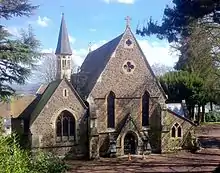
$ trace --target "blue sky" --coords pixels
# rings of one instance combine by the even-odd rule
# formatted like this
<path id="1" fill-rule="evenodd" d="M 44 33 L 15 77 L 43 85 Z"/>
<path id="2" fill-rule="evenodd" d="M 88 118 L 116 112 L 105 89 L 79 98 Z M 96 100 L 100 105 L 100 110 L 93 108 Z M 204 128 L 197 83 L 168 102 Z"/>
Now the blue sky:
<path id="1" fill-rule="evenodd" d="M 92 48 L 95 49 L 123 32 L 125 28 L 125 17 L 129 15 L 132 19 L 131 24 L 134 33 L 138 23 L 142 24 L 151 16 L 156 20 L 161 20 L 165 6 L 171 4 L 171 0 L 96 0 L 33 0 L 33 4 L 39 4 L 40 8 L 36 11 L 34 15 L 29 18 L 25 17 L 19 18 L 15 18 L 11 20 L 2 22 L 4 23 L 12 34 L 17 35 L 20 28 L 26 28 L 30 24 L 31 24 L 37 37 L 41 41 L 43 52 L 53 51 L 56 47 L 61 17 L 61 13 L 64 12 L 72 47 L 74 53 L 73 58 L 78 65 L 80 65 L 87 53 L 89 42 L 92 42 Z M 140 36 L 136 36 L 150 64 L 156 63 L 160 63 L 168 65 L 172 65 L 176 61 L 176 57 L 171 56 L 169 52 L 169 46 L 167 42 L 159 40 L 154 37 L 147 37 L 141 38 Z"/>

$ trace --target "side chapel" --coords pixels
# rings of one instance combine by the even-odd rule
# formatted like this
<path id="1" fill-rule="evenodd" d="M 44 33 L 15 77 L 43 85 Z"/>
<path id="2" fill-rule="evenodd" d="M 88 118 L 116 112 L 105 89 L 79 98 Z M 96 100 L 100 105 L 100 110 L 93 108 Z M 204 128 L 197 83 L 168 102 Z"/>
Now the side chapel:
<path id="1" fill-rule="evenodd" d="M 71 70 L 71 57 L 72 53 L 69 41 L 67 29 L 63 14 L 60 29 L 56 51 L 57 67 L 57 79 L 49 84 L 40 87 L 36 95 L 19 115 L 18 117 L 12 119 L 12 129 L 24 135 L 27 141 L 28 146 L 34 150 L 39 148 L 45 150 L 53 152 L 60 156 L 68 155 L 75 158 L 84 157 L 88 157 L 91 159 L 102 157 L 119 156 L 127 154 L 134 154 L 161 153 L 183 148 L 187 142 L 188 137 L 193 131 L 194 124 L 188 119 L 173 112 L 166 107 L 166 95 L 154 74 L 131 29 L 128 21 L 124 32 L 99 48 L 88 53 L 80 69 L 80 72 L 73 76 Z"/>

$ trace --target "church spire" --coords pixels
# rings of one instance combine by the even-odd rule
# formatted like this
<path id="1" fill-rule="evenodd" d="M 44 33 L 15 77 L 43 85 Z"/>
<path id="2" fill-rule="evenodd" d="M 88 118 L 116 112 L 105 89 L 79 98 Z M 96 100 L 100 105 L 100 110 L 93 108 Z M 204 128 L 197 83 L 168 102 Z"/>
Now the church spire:
<path id="1" fill-rule="evenodd" d="M 71 77 L 71 57 L 72 53 L 69 40 L 68 34 L 64 18 L 64 14 L 62 14 L 62 18 L 59 35 L 56 51 L 55 53 L 57 57 L 57 73 L 56 77 L 57 79 L 61 79 L 65 78 L 70 81 Z"/>
<path id="2" fill-rule="evenodd" d="M 59 35 L 58 40 L 57 47 L 55 53 L 57 55 L 72 55 L 72 53 L 69 40 L 66 24 L 65 23 L 64 15 L 62 12 L 62 18 L 61 22 Z"/>

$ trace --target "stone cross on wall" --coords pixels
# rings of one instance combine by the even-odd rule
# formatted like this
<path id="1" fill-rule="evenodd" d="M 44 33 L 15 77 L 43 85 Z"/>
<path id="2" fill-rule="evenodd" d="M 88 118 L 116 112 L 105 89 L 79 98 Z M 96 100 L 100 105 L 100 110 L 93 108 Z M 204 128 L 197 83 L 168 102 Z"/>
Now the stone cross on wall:
<path id="1" fill-rule="evenodd" d="M 126 27 L 130 27 L 131 18 L 132 17 L 128 16 L 125 18 L 126 22 Z"/>

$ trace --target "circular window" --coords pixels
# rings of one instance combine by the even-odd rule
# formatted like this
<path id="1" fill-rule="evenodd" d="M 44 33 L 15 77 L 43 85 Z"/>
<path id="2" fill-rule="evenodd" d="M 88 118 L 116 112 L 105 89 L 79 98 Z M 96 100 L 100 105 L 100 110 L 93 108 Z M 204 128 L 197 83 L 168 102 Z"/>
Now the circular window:
<path id="1" fill-rule="evenodd" d="M 123 68 L 124 72 L 129 73 L 133 72 L 135 68 L 135 66 L 133 62 L 134 61 L 127 60 L 129 61 L 127 61 L 123 64 Z"/>
<path id="2" fill-rule="evenodd" d="M 131 39 L 126 39 L 124 43 L 124 47 L 129 49 L 132 48 L 133 48 L 133 43 Z"/>

